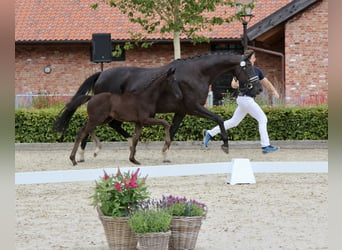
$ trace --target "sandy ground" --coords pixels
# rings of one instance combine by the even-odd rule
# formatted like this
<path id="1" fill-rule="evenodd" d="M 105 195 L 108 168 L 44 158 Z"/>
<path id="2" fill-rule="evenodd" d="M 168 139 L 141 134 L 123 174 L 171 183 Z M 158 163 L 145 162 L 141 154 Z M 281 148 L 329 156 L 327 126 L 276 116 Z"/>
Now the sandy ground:
<path id="1" fill-rule="evenodd" d="M 216 175 L 176 177 L 148 178 L 149 189 L 153 197 L 159 198 L 163 194 L 171 194 L 196 199 L 207 204 L 208 214 L 199 234 L 196 250 L 257 249 L 328 249 L 328 174 L 264 174 L 255 174 L 257 184 L 232 185 L 226 184 L 227 175 Z M 95 182 L 76 182 L 72 183 L 16 185 L 16 249 L 108 249 L 103 228 L 89 197 Z M 309 144 L 284 143 L 278 153 L 262 154 L 257 144 L 247 145 L 231 144 L 230 154 L 224 154 L 219 148 L 219 143 L 212 143 L 210 149 L 204 149 L 200 142 L 183 145 L 173 144 L 168 154 L 169 164 L 216 162 L 227 162 L 234 158 L 247 158 L 253 161 L 328 161 L 328 150 L 325 143 Z M 15 159 L 17 172 L 114 167 L 124 167 L 133 166 L 128 160 L 129 152 L 126 144 L 103 144 L 103 149 L 95 159 L 92 155 L 93 145 L 89 146 L 86 152 L 86 162 L 78 164 L 76 168 L 72 166 L 68 158 L 72 144 L 38 144 L 16 145 Z M 136 157 L 143 165 L 162 165 L 161 143 L 150 144 L 142 143 L 138 148 Z"/>

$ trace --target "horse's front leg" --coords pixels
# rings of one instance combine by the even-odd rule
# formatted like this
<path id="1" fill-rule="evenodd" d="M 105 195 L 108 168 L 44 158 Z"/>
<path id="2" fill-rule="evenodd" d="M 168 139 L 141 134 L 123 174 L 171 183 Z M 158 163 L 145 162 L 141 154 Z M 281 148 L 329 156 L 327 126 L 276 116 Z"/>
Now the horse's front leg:
<path id="1" fill-rule="evenodd" d="M 163 119 L 164 124 L 165 134 L 165 142 L 162 150 L 163 158 L 163 162 L 169 162 L 171 161 L 167 159 L 167 151 L 165 150 L 169 149 L 169 148 L 171 144 L 170 127 L 170 126 L 165 119 L 164 121 Z"/>
<path id="2" fill-rule="evenodd" d="M 185 114 L 177 113 L 175 113 L 173 119 L 172 124 L 170 128 L 170 137 L 172 141 L 174 137 L 179 128 L 180 125 L 185 116 Z"/>
<path id="3" fill-rule="evenodd" d="M 166 152 L 169 148 L 171 144 L 170 127 L 169 123 L 165 120 L 163 119 L 151 118 L 151 117 L 149 118 L 144 120 L 143 126 L 144 125 L 149 125 L 147 126 L 156 125 L 161 125 L 164 127 L 165 133 L 165 142 L 162 150 L 163 158 L 163 162 L 171 162 L 165 158 L 167 158 L 167 154 Z"/>
<path id="4" fill-rule="evenodd" d="M 142 126 L 140 123 L 136 123 L 135 128 L 135 133 L 132 138 L 132 145 L 130 147 L 130 153 L 129 160 L 133 163 L 139 165 L 140 165 L 140 162 L 139 162 L 135 159 L 136 147 L 141 134 Z"/>
<path id="5" fill-rule="evenodd" d="M 196 116 L 206 118 L 214 121 L 219 125 L 221 133 L 221 137 L 223 142 L 223 145 L 221 145 L 221 149 L 226 153 L 229 153 L 229 149 L 227 132 L 226 131 L 224 127 L 224 122 L 222 118 L 216 114 L 210 111 L 201 105 L 197 103 L 196 106 L 196 108 L 190 113 Z"/>

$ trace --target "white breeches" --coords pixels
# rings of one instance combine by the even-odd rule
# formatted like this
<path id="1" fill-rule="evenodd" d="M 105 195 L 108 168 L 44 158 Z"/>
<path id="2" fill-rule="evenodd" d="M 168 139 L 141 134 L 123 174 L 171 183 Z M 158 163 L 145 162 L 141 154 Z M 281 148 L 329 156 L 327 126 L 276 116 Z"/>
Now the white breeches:
<path id="1" fill-rule="evenodd" d="M 246 96 L 238 96 L 236 100 L 238 105 L 231 119 L 224 121 L 224 126 L 226 130 L 237 126 L 243 119 L 247 114 L 249 114 L 258 121 L 258 125 L 260 137 L 260 142 L 262 147 L 270 145 L 269 137 L 267 130 L 267 118 L 265 114 L 259 105 L 255 102 L 254 98 Z M 217 126 L 207 132 L 212 136 L 214 136 L 220 133 L 220 130 L 219 126 Z"/>

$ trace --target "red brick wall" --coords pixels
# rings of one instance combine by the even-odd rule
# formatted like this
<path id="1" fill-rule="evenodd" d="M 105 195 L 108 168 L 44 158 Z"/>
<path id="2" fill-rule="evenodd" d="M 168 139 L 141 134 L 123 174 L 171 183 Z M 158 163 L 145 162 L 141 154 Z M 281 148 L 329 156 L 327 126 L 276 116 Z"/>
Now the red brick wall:
<path id="1" fill-rule="evenodd" d="M 281 100 L 283 99 L 285 94 L 284 85 L 282 81 L 282 77 L 281 62 L 282 58 L 279 56 L 274 55 L 256 51 L 256 59 L 255 66 L 259 67 L 262 71 L 266 77 L 267 77 L 277 90 L 278 92 L 281 96 Z M 274 104 L 275 102 L 272 98 L 272 94 L 268 92 L 266 88 L 263 88 L 263 92 L 259 95 L 263 96 L 262 99 L 267 102 L 266 103 L 270 104 Z M 278 101 L 278 103 L 282 103 L 284 101 Z"/>
<path id="2" fill-rule="evenodd" d="M 286 75 L 286 105 L 307 105 L 319 103 L 327 103 L 328 97 L 328 8 L 328 0 L 324 0 L 317 3 L 304 12 L 299 14 L 287 23 L 285 31 Z"/>
<path id="3" fill-rule="evenodd" d="M 16 45 L 15 54 L 16 67 L 15 78 L 15 94 L 26 94 L 30 92 L 34 94 L 46 92 L 52 94 L 74 94 L 78 88 L 87 77 L 96 72 L 101 70 L 101 64 L 90 62 L 90 44 L 62 44 L 58 45 Z M 157 44 L 147 49 L 137 49 L 126 51 L 126 60 L 108 63 L 104 63 L 104 69 L 117 66 L 159 67 L 173 61 L 173 48 L 171 44 Z M 182 44 L 182 57 L 186 57 L 209 52 L 210 48 L 208 44 L 198 45 L 194 46 L 190 44 Z M 48 74 L 44 73 L 44 67 L 50 65 L 53 70 Z"/>

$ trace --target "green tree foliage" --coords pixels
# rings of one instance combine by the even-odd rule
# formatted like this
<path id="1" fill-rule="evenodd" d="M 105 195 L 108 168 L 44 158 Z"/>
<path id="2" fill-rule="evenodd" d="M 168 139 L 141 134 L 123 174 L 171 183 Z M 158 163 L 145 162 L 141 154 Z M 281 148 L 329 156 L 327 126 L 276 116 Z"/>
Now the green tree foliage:
<path id="1" fill-rule="evenodd" d="M 230 0 L 145 0 L 101 0 L 111 7 L 118 8 L 121 12 L 127 16 L 132 23 L 136 23 L 140 25 L 146 33 L 144 34 L 132 34 L 134 38 L 138 40 L 143 38 L 147 34 L 155 33 L 161 34 L 162 37 L 165 34 L 172 34 L 174 47 L 174 56 L 176 60 L 181 57 L 180 42 L 180 37 L 183 36 L 195 42 L 199 42 L 208 41 L 208 38 L 197 34 L 201 31 L 210 31 L 214 25 L 220 25 L 226 22 L 230 23 L 246 12 L 246 8 L 254 8 L 254 4 L 243 5 Z M 233 12 L 233 15 L 225 11 L 223 16 L 208 15 L 220 8 L 235 8 L 237 5 L 242 7 L 240 12 Z M 95 3 L 92 6 L 95 10 L 99 4 Z"/>

